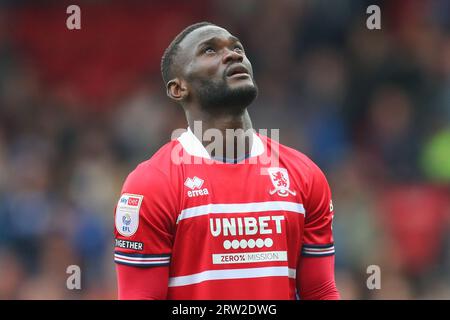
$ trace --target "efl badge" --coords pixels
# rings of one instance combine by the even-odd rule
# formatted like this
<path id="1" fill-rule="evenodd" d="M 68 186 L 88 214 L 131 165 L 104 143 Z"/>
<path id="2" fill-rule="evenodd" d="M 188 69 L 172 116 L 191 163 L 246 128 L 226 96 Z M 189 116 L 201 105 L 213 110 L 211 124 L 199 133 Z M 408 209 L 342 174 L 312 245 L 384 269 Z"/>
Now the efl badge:
<path id="1" fill-rule="evenodd" d="M 115 223 L 117 231 L 123 236 L 129 237 L 133 235 L 137 230 L 139 223 L 139 213 L 140 207 L 142 203 L 143 196 L 141 195 L 128 194 L 126 193 L 121 196 L 117 205 L 116 212 Z"/>
<path id="2" fill-rule="evenodd" d="M 290 194 L 294 196 L 296 195 L 296 192 L 289 189 L 290 185 L 290 182 L 288 172 L 286 168 L 270 167 L 272 168 L 268 168 L 269 175 L 271 179 L 274 189 L 269 192 L 271 196 L 272 195 L 276 193 L 280 196 L 285 197 L 286 197 Z"/>

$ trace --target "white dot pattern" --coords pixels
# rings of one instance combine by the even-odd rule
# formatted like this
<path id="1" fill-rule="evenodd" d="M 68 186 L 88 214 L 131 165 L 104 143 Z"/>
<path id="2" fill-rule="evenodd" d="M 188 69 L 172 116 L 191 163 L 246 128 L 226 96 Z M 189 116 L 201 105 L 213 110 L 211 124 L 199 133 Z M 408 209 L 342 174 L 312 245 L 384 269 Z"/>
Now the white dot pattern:
<path id="1" fill-rule="evenodd" d="M 261 248 L 265 247 L 269 248 L 273 246 L 273 240 L 270 238 L 263 239 L 259 238 L 257 240 L 253 239 L 245 240 L 247 239 L 236 240 L 236 239 L 231 241 L 226 239 L 223 243 L 223 245 L 224 249 L 228 250 L 232 248 L 237 249 L 256 248 L 254 247 Z"/>

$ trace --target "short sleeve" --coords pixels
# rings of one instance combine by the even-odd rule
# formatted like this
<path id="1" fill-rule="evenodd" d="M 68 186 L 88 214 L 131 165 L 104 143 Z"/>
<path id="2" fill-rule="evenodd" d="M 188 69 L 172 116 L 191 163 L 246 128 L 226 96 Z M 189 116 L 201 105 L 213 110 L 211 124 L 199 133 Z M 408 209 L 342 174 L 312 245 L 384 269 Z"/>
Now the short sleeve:
<path id="1" fill-rule="evenodd" d="M 141 267 L 168 266 L 170 262 L 175 230 L 176 204 L 175 194 L 166 175 L 158 169 L 147 164 L 138 166 L 127 178 L 122 189 L 115 211 L 115 246 L 114 259 L 116 263 L 132 266 Z"/>
<path id="2" fill-rule="evenodd" d="M 305 223 L 303 239 L 302 254 L 304 256 L 316 257 L 333 255 L 335 252 L 332 231 L 332 222 L 334 214 L 331 191 L 325 176 L 318 166 L 312 163 L 311 168 L 310 187 L 305 204 Z"/>

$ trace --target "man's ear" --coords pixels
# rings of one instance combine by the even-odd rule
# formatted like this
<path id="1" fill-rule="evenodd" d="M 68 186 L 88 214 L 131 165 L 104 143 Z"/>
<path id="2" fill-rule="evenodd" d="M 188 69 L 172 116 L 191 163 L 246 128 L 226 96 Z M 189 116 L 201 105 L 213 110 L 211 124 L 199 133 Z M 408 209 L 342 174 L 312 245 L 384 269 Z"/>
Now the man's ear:
<path id="1" fill-rule="evenodd" d="M 167 95 L 174 100 L 179 102 L 180 101 L 184 99 L 188 94 L 187 86 L 186 86 L 185 82 L 179 79 L 180 78 L 176 78 L 172 80 L 170 80 L 167 84 Z"/>

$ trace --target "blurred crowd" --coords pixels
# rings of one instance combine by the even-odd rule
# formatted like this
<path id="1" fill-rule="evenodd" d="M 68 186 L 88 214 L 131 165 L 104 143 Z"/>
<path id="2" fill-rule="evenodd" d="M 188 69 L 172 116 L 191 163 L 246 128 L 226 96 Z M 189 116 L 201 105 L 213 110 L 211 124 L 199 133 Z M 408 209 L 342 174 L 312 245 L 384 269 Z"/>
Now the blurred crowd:
<path id="1" fill-rule="evenodd" d="M 126 175 L 140 162 L 148 158 L 170 139 L 172 130 L 187 126 L 182 109 L 167 99 L 159 71 L 160 58 L 164 49 L 178 32 L 191 23 L 206 20 L 225 27 L 241 39 L 252 64 L 260 94 L 249 110 L 255 128 L 280 128 L 280 142 L 304 152 L 324 170 L 332 189 L 335 212 L 334 227 L 337 285 L 344 299 L 450 299 L 450 2 L 445 0 L 380 1 L 382 30 L 368 30 L 366 9 L 373 1 L 277 0 L 177 1 L 106 1 L 80 1 L 82 30 L 67 31 L 64 2 L 0 1 L 0 299 L 116 299 L 116 283 L 113 259 L 113 211 Z M 77 264 L 81 269 L 81 290 L 68 290 L 66 267 Z M 372 264 L 381 269 L 381 290 L 367 288 L 367 269 Z"/>

